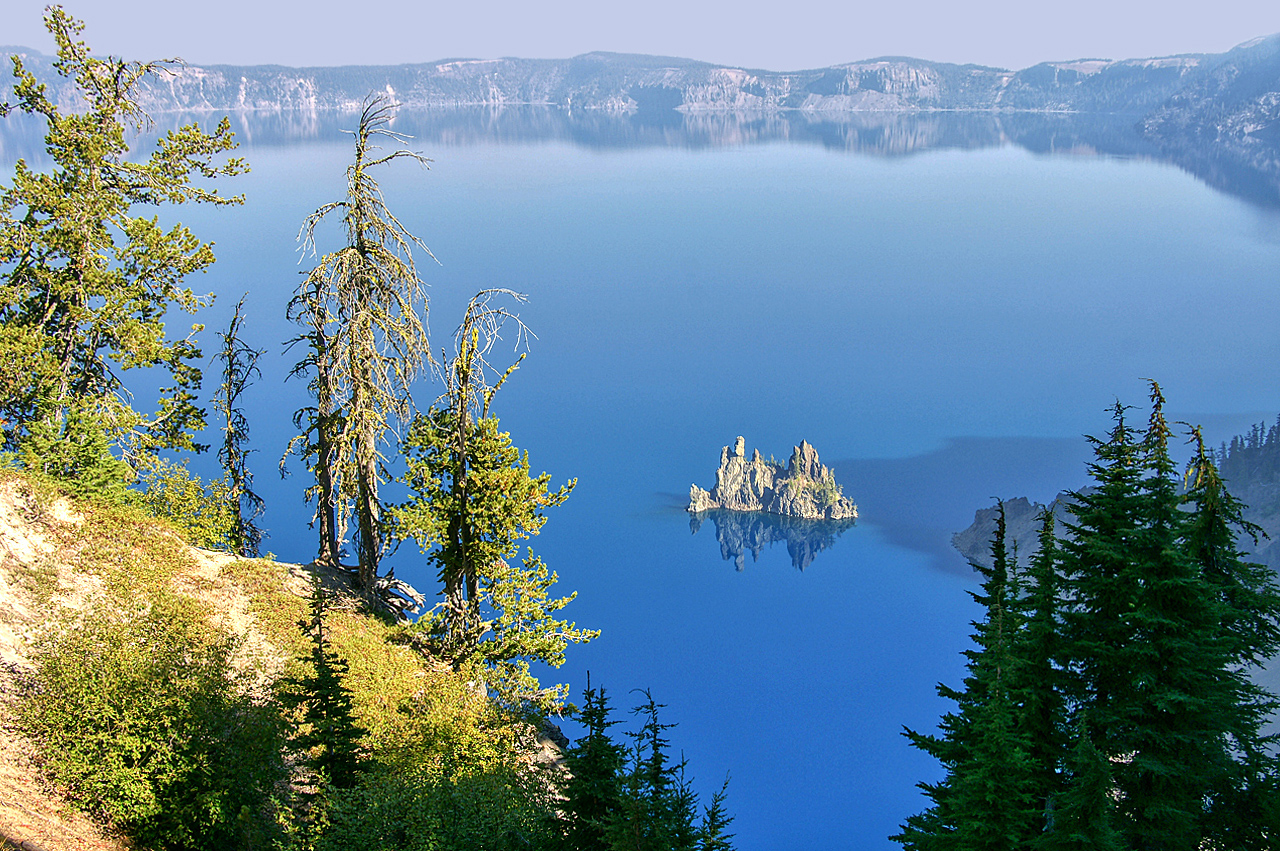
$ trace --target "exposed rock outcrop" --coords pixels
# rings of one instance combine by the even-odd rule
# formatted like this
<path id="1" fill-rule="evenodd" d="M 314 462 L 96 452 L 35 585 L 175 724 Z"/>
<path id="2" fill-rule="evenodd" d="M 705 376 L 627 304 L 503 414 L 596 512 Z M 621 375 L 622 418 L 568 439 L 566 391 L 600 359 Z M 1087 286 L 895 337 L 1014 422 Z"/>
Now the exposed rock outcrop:
<path id="1" fill-rule="evenodd" d="M 962 65 L 905 57 L 879 57 L 822 68 L 784 72 L 726 66 L 682 58 L 593 52 L 566 59 L 454 59 L 389 66 L 314 67 L 185 65 L 143 81 L 139 88 L 140 105 L 150 113 L 202 111 L 304 111 L 357 109 L 370 91 L 382 92 L 408 107 L 504 106 L 531 104 L 612 112 L 661 111 L 798 111 L 817 114 L 874 111 L 980 110 L 1148 114 L 1176 94 L 1195 86 L 1218 66 L 1259 54 L 1256 42 L 1227 53 L 1119 60 L 1088 59 L 1043 63 L 1017 71 L 970 64 Z M 49 89 L 48 96 L 65 109 L 82 104 L 73 87 L 53 73 L 52 58 L 24 47 L 0 47 L 0 56 L 16 53 Z M 1272 81 L 1264 81 L 1262 91 L 1276 92 Z"/>
<path id="2" fill-rule="evenodd" d="M 1024 566 L 1038 552 L 1042 513 L 1047 506 L 1022 496 L 1004 501 L 1006 521 L 1006 547 L 1011 557 L 1016 556 L 1018 563 Z M 991 545 L 996 529 L 998 508 L 994 506 L 976 510 L 973 524 L 952 536 L 952 544 L 969 562 L 986 567 L 992 566 Z M 1055 531 L 1059 538 L 1067 534 L 1065 524 L 1075 519 L 1068 510 L 1070 499 L 1066 493 L 1060 493 L 1048 506 L 1055 518 Z"/>
<path id="3" fill-rule="evenodd" d="M 766 461 L 756 449 L 749 460 L 745 452 L 745 439 L 739 435 L 734 447 L 723 447 L 714 489 L 707 491 L 691 484 L 689 511 L 695 513 L 716 509 L 751 512 L 759 512 L 818 520 L 852 519 L 858 517 L 856 505 L 843 494 L 830 469 L 820 463 L 816 450 L 804 440 L 796 447 L 786 467 L 771 458 Z"/>

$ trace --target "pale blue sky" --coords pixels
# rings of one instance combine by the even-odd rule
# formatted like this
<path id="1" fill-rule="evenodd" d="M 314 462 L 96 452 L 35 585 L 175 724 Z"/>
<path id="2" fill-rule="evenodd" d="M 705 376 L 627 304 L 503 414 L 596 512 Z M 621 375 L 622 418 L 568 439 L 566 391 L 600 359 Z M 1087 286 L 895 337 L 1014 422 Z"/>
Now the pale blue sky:
<path id="1" fill-rule="evenodd" d="M 192 63 L 282 64 L 293 65 L 392 64 L 455 57 L 565 57 L 594 50 L 675 55 L 746 67 L 786 70 L 823 66 L 882 55 L 908 55 L 937 60 L 1021 68 L 1039 61 L 1087 57 L 1120 58 L 1190 52 L 1220 52 L 1250 38 L 1280 32 L 1280 3 L 1273 0 L 1078 0 L 1066 4 L 1021 0 L 941 0 L 829 2 L 822 0 L 649 0 L 615 3 L 580 0 L 482 0 L 450 3 L 406 0 L 67 0 L 66 9 L 87 22 L 86 38 L 96 51 L 142 60 L 178 55 Z M 23 44 L 51 53 L 50 41 L 41 26 L 42 0 L 0 0 L 0 44 Z"/>

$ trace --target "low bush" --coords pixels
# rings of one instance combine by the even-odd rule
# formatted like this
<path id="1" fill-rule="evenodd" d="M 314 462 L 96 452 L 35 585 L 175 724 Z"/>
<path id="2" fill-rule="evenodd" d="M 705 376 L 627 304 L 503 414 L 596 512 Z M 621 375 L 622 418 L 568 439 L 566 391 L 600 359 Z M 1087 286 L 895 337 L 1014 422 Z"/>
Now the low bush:
<path id="1" fill-rule="evenodd" d="M 230 551 L 234 548 L 238 517 L 238 508 L 233 501 L 230 488 L 223 478 L 204 482 L 184 465 L 161 460 L 152 467 L 143 471 L 140 478 L 143 489 L 140 496 L 144 508 L 154 516 L 169 520 L 190 543 L 203 548 Z"/>
<path id="2" fill-rule="evenodd" d="M 230 664 L 234 641 L 213 635 L 181 598 L 162 598 L 149 605 L 104 602 L 46 636 L 37 646 L 35 671 L 20 711 L 20 722 L 39 747 L 46 775 L 79 807 L 131 837 L 138 848 L 184 851 L 267 847 L 273 827 L 268 807 L 274 784 L 284 775 L 280 757 L 283 735 L 277 707 L 253 698 Z"/>

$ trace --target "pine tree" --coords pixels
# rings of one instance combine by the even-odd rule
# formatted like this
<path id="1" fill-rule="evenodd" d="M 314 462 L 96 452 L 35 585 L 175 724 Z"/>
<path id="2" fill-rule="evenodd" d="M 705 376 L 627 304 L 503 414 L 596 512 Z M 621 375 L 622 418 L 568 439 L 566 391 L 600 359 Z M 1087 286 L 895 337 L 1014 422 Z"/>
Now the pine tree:
<path id="1" fill-rule="evenodd" d="M 218 453 L 234 514 L 234 527 L 231 534 L 231 543 L 235 552 L 245 558 L 257 557 L 263 533 L 254 521 L 264 510 L 264 500 L 252 490 L 253 478 L 247 464 L 247 457 L 253 450 L 248 447 L 249 425 L 240 402 L 244 392 L 255 376 L 261 377 L 256 362 L 266 351 L 250 348 L 242 339 L 244 298 L 236 306 L 226 331 L 218 333 L 223 345 L 218 356 L 223 366 L 222 382 L 214 400 L 215 407 L 224 421 L 224 439 Z"/>
<path id="2" fill-rule="evenodd" d="M 1187 490 L 1182 502 L 1191 509 L 1184 546 L 1207 582 L 1217 605 L 1217 630 L 1225 643 L 1226 665 L 1221 674 L 1234 706 L 1226 728 L 1235 760 L 1230 781 L 1212 797 L 1209 834 L 1229 847 L 1250 848 L 1270 847 L 1259 836 L 1259 827 L 1265 820 L 1266 798 L 1272 791 L 1271 777 L 1276 771 L 1273 749 L 1276 737 L 1262 734 L 1263 726 L 1278 706 L 1276 697 L 1254 682 L 1247 673 L 1280 650 L 1280 591 L 1269 568 L 1245 562 L 1236 545 L 1236 531 L 1258 538 L 1259 529 L 1243 519 L 1243 505 L 1228 492 L 1197 427 L 1192 430 L 1191 441 L 1196 450 L 1185 475 Z"/>
<path id="3" fill-rule="evenodd" d="M 984 578 L 981 592 L 970 594 L 984 610 L 984 619 L 974 623 L 974 649 L 965 651 L 969 673 L 961 691 L 938 685 L 939 695 L 957 702 L 957 711 L 945 714 L 939 725 L 941 735 L 923 734 L 908 729 L 904 732 L 913 745 L 940 760 L 947 773 L 941 782 L 919 784 L 934 804 L 926 811 L 908 819 L 901 833 L 891 838 L 909 849 L 1017 849 L 1036 835 L 1043 820 L 1043 804 L 1035 799 L 1034 775 L 1025 731 L 1020 726 L 1020 708 L 1015 701 L 1018 662 L 1013 652 L 1020 628 L 1016 603 L 1018 588 L 1006 549 L 1006 529 L 1003 503 L 998 503 L 997 529 L 992 541 L 993 566 L 972 565 Z"/>
<path id="4" fill-rule="evenodd" d="M 402 146 L 407 138 L 388 129 L 394 108 L 384 97 L 376 96 L 366 100 L 355 136 L 355 160 L 348 170 L 346 198 L 324 205 L 307 217 L 300 235 L 305 249 L 315 250 L 316 230 L 330 213 L 340 213 L 348 244 L 323 256 L 306 278 L 289 307 L 289 316 L 308 329 L 301 338 L 313 349 L 295 371 L 314 372 L 311 383 L 318 405 L 298 413 L 304 432 L 302 443 L 318 480 L 322 535 L 321 556 L 330 558 L 351 512 L 357 521 L 358 587 L 372 594 L 384 548 L 382 508 L 378 491 L 387 477 L 381 447 L 389 430 L 410 417 L 410 388 L 430 356 L 425 320 L 427 299 L 413 259 L 413 248 L 431 253 L 387 208 L 371 170 L 401 158 L 427 165 L 428 159 L 401 146 L 381 156 L 375 143 L 382 137 Z M 328 512 L 331 504 L 336 511 L 330 526 Z"/>
<path id="5" fill-rule="evenodd" d="M 1028 567 L 1023 596 L 1017 603 L 1022 628 L 1012 651 L 1016 661 L 1011 689 L 1019 709 L 1017 726 L 1025 737 L 1036 805 L 1048 811 L 1061 788 L 1062 761 L 1067 749 L 1064 727 L 1067 712 L 1062 690 L 1062 671 L 1059 665 L 1061 620 L 1060 579 L 1058 573 L 1058 549 L 1053 512 L 1046 508 L 1041 512 L 1038 548 Z"/>
<path id="6" fill-rule="evenodd" d="M 1210 829 L 1206 806 L 1229 785 L 1236 768 L 1231 751 L 1239 694 L 1233 683 L 1231 642 L 1220 625 L 1220 610 L 1211 584 L 1188 548 L 1189 515 L 1182 511 L 1160 388 L 1151 383 L 1152 414 L 1141 440 L 1124 423 L 1123 409 L 1116 405 L 1116 425 L 1108 442 L 1095 441 L 1098 461 L 1090 467 L 1098 487 L 1091 495 L 1075 494 L 1073 538 L 1063 544 L 1063 570 L 1066 577 L 1065 654 L 1072 676 L 1068 689 L 1084 736 L 1110 762 L 1117 805 L 1117 828 L 1127 846 L 1144 849 L 1198 849 Z M 1086 779 L 1074 775 L 1067 796 Z"/>
<path id="7" fill-rule="evenodd" d="M 607 834 L 610 851 L 693 851 L 696 841 L 695 814 L 696 800 L 684 777 L 686 761 L 671 762 L 666 731 L 675 726 L 659 721 L 660 710 L 666 706 L 655 702 L 648 690 L 643 690 L 644 702 L 631 710 L 644 721 L 639 729 L 628 733 L 633 743 L 622 783 L 621 804 Z"/>
<path id="8" fill-rule="evenodd" d="M 211 301 L 183 286 L 184 279 L 214 263 L 212 249 L 179 223 L 164 231 L 157 218 L 135 215 L 136 207 L 186 203 L 237 204 L 241 197 L 224 197 L 192 180 L 239 174 L 248 169 L 240 159 L 215 160 L 235 146 L 225 117 L 211 135 L 192 123 L 162 135 L 148 158 L 132 157 L 127 137 L 152 125 L 137 103 L 137 88 L 172 61 L 142 63 L 95 57 L 78 37 L 84 26 L 56 5 L 48 7 L 44 22 L 57 44 L 56 71 L 73 82 L 83 101 L 79 110 L 64 114 L 17 56 L 13 57 L 15 103 L 0 105 L 0 116 L 16 110 L 42 119 L 48 128 L 44 139 L 54 165 L 50 173 L 36 173 L 21 159 L 15 166 L 11 185 L 0 190 L 0 427 L 5 448 L 18 449 L 34 435 L 47 440 L 40 468 L 70 479 L 101 463 L 61 449 L 109 444 L 135 467 L 161 449 L 197 449 L 191 435 L 205 423 L 194 397 L 200 385 L 199 352 L 192 335 L 173 340 L 166 335 L 166 323 L 179 311 L 194 313 Z M 120 372 L 133 369 L 150 370 L 167 378 L 153 413 L 133 409 Z"/>
<path id="9" fill-rule="evenodd" d="M 568 748 L 564 754 L 567 779 L 561 791 L 564 797 L 562 825 L 564 834 L 564 847 L 570 851 L 597 851 L 605 846 L 606 831 L 618 813 L 621 802 L 620 779 L 625 757 L 625 749 L 612 740 L 607 731 L 618 722 L 610 719 L 610 706 L 604 689 L 591 689 L 589 673 L 578 720 L 587 728 L 585 734 Z"/>
<path id="10" fill-rule="evenodd" d="M 309 618 L 298 622 L 311 641 L 311 652 L 305 660 L 307 672 L 303 677 L 287 679 L 282 697 L 285 707 L 301 711 L 299 733 L 293 738 L 293 745 L 304 754 L 305 764 L 315 770 L 324 783 L 338 789 L 349 789 L 355 786 L 365 764 L 361 744 L 366 733 L 355 720 L 351 691 L 342 683 L 349 670 L 347 661 L 333 652 L 329 640 L 326 620 L 330 596 L 316 578 L 313 583 Z"/>
<path id="11" fill-rule="evenodd" d="M 724 805 L 727 794 L 729 779 L 728 775 L 719 790 L 713 794 L 711 804 L 704 808 L 702 820 L 698 828 L 697 851 L 733 851 L 731 840 L 734 835 L 726 831 L 734 819 L 727 811 Z"/>
<path id="12" fill-rule="evenodd" d="M 1044 833 L 1033 846 L 1038 851 L 1125 851 L 1126 847 L 1116 827 L 1115 785 L 1113 779 L 1111 762 L 1094 745 L 1090 737 L 1089 726 L 1082 715 L 1078 721 L 1074 743 L 1064 766 L 1075 780 L 1066 791 L 1057 797 Z"/>
<path id="13" fill-rule="evenodd" d="M 293 416 L 293 425 L 302 432 L 291 440 L 280 462 L 281 475 L 285 476 L 288 456 L 297 452 L 313 473 L 316 482 L 305 490 L 306 501 L 316 503 L 313 526 L 318 526 L 319 546 L 316 563 L 324 567 L 337 568 L 340 564 L 339 506 L 344 459 L 338 454 L 339 437 L 343 430 L 343 417 L 339 406 L 338 389 L 333 379 L 331 327 L 336 321 L 323 295 L 323 281 L 309 277 L 303 288 L 292 299 L 288 308 L 289 319 L 304 327 L 303 333 L 286 344 L 286 351 L 301 342 L 306 345 L 306 354 L 290 371 L 289 378 L 310 376 L 308 386 L 316 404 L 299 409 Z"/>
<path id="14" fill-rule="evenodd" d="M 403 481 L 413 494 L 409 501 L 391 509 L 395 535 L 401 540 L 414 539 L 438 571 L 446 599 L 417 623 L 417 635 L 435 656 L 449 660 L 457 670 L 480 661 L 499 700 L 511 707 L 549 712 L 558 709 L 567 693 L 567 686 L 543 688 L 528 668 L 531 660 L 559 668 L 568 644 L 588 641 L 599 634 L 555 617 L 577 595 L 555 598 L 549 595 L 558 577 L 530 549 L 516 562 L 521 542 L 537 534 L 546 522 L 545 509 L 562 504 L 576 483 L 573 479 L 557 490 L 549 490 L 550 474 L 531 475 L 528 454 L 517 449 L 489 410 L 495 392 L 512 373 L 514 366 L 487 382 L 485 356 L 496 339 L 504 311 L 486 308 L 491 291 L 474 298 L 457 336 L 457 352 L 448 364 L 448 389 L 434 407 L 414 418 L 401 446 L 407 468 Z"/>

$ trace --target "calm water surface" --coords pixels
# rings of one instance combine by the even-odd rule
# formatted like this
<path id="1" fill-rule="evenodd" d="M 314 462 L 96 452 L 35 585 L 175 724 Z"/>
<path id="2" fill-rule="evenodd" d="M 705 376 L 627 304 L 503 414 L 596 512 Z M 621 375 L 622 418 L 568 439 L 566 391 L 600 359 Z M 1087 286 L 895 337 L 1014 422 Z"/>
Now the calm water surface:
<path id="1" fill-rule="evenodd" d="M 595 148 L 517 139 L 426 146 L 432 169 L 394 168 L 382 176 L 390 205 L 431 246 L 441 265 L 419 258 L 431 291 L 431 329 L 441 346 L 476 289 L 502 285 L 530 294 L 522 316 L 538 335 L 529 359 L 496 400 L 495 409 L 536 468 L 580 481 L 570 501 L 552 513 L 536 548 L 579 598 L 565 611 L 581 625 L 603 628 L 600 640 L 574 650 L 558 677 L 580 692 L 587 669 L 624 710 L 644 686 L 661 702 L 706 800 L 729 771 L 739 849 L 883 849 L 903 818 L 923 807 L 915 783 L 939 773 L 899 735 L 902 725 L 928 730 L 947 706 L 932 691 L 938 680 L 958 685 L 973 607 L 966 593 L 974 581 L 946 540 L 994 496 L 1044 499 L 1083 482 L 1084 433 L 1103 433 L 1113 399 L 1144 404 L 1146 376 L 1160 379 L 1178 416 L 1204 422 L 1214 437 L 1280 409 L 1280 216 L 1208 188 L 1175 167 L 1144 159 L 1037 155 L 1013 146 L 928 151 L 905 157 L 874 156 L 784 142 L 704 148 Z M 314 552 L 298 477 L 280 482 L 273 471 L 304 388 L 282 381 L 290 360 L 277 354 L 293 331 L 281 317 L 299 270 L 294 239 L 304 214 L 341 193 L 350 146 L 336 139 L 244 147 L 254 172 L 238 184 L 249 202 L 239 211 L 182 211 L 199 235 L 217 240 L 217 269 L 195 285 L 224 295 L 206 322 L 221 325 L 239 293 L 249 291 L 252 342 L 272 352 L 251 411 L 260 489 L 270 502 L 268 548 L 287 560 L 307 560 Z M 693 534 L 682 506 L 691 481 L 709 487 L 720 448 L 741 433 L 752 446 L 784 458 L 803 437 L 815 445 L 860 505 L 862 519 L 798 571 L 783 542 L 745 556 L 743 571 L 723 559 L 712 522 Z M 401 577 L 430 588 L 431 574 L 408 547 L 389 561 Z"/>

